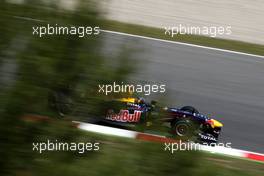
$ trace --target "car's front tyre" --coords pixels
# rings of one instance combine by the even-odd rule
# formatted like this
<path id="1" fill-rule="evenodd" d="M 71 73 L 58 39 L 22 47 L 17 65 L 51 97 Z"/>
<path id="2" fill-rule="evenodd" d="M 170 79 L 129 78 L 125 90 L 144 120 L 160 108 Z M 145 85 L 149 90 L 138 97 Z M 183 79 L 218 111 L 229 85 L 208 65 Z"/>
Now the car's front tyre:
<path id="1" fill-rule="evenodd" d="M 173 135 L 176 135 L 174 136 L 178 139 L 184 140 L 188 140 L 191 136 L 192 137 L 194 130 L 192 122 L 188 119 L 185 119 L 181 120 L 175 121 L 171 123 L 171 128 Z"/>

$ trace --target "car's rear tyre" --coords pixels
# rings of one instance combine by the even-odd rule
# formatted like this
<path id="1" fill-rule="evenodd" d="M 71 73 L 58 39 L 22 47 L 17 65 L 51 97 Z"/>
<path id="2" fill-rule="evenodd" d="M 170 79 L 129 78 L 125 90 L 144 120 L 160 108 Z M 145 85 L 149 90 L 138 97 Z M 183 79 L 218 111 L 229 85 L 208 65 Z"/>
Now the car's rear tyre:
<path id="1" fill-rule="evenodd" d="M 48 99 L 49 105 L 50 107 L 56 111 L 62 117 L 69 114 L 73 111 L 73 105 L 74 105 L 73 101 L 70 96 L 67 95 L 61 92 L 52 92 L 49 96 L 49 101 Z"/>

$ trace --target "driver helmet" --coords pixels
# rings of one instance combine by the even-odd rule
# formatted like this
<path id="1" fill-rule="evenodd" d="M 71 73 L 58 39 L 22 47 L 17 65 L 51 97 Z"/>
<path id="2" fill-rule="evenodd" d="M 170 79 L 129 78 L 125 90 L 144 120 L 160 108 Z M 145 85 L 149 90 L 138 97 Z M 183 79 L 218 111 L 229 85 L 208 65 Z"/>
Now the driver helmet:
<path id="1" fill-rule="evenodd" d="M 140 97 L 137 99 L 137 103 L 140 104 L 145 104 L 145 102 L 146 102 L 144 98 Z"/>

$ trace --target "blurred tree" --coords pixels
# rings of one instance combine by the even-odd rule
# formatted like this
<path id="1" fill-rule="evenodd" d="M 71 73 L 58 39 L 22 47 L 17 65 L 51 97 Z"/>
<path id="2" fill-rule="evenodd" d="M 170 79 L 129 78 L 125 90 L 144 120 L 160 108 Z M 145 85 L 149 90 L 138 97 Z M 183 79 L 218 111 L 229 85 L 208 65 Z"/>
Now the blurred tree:
<path id="1" fill-rule="evenodd" d="M 54 35 L 39 37 L 32 34 L 32 27 L 39 26 L 53 25 L 68 26 L 99 26 L 99 9 L 96 1 L 80 1 L 77 8 L 71 11 L 65 11 L 56 3 L 45 4 L 41 1 L 26 0 L 23 4 L 11 4 L 6 1 L 0 1 L 0 31 L 1 35 L 0 42 L 0 53 L 1 63 L 0 67 L 8 67 L 3 63 L 8 63 L 12 60 L 14 66 L 6 69 L 1 69 L 1 78 L 5 70 L 11 73 L 6 79 L 9 80 L 13 76 L 13 84 L 9 84 L 8 89 L 2 89 L 1 96 L 0 118 L 1 123 L 0 136 L 1 143 L 0 150 L 0 171 L 1 175 L 13 175 L 18 172 L 31 174 L 37 156 L 32 151 L 32 142 L 50 139 L 61 139 L 67 141 L 75 141 L 78 136 L 78 132 L 72 129 L 70 124 L 64 121 L 54 120 L 52 124 L 44 122 L 37 124 L 26 123 L 20 118 L 25 114 L 34 114 L 47 115 L 51 117 L 56 117 L 60 116 L 49 108 L 51 96 L 60 96 L 60 100 L 65 99 L 69 104 L 73 101 L 75 106 L 84 106 L 80 109 L 85 111 L 86 117 L 92 109 L 94 112 L 100 109 L 100 103 L 102 99 L 96 92 L 99 84 L 111 81 L 116 78 L 121 74 L 123 78 L 118 78 L 120 81 L 125 79 L 129 71 L 124 72 L 120 69 L 112 70 L 105 66 L 106 59 L 99 53 L 101 42 L 98 36 L 86 36 L 81 38 L 76 35 Z M 62 162 L 72 162 L 73 158 L 71 153 L 62 153 L 55 155 L 49 155 L 45 160 L 50 161 L 59 159 Z M 123 68 L 128 61 L 126 56 L 122 54 L 119 59 L 120 63 L 119 67 Z M 3 84 L 6 80 L 0 80 Z M 125 63 L 122 59 L 126 59 Z"/>
<path id="2" fill-rule="evenodd" d="M 80 134 L 81 132 L 73 128 L 71 123 L 66 120 L 60 120 L 59 115 L 49 107 L 54 96 L 70 105 L 70 114 L 83 120 L 90 114 L 96 114 L 101 110 L 102 102 L 105 97 L 98 96 L 98 84 L 108 84 L 114 82 L 125 82 L 128 76 L 134 68 L 129 56 L 129 51 L 125 49 L 120 52 L 115 67 L 108 66 L 109 58 L 105 58 L 101 53 L 102 41 L 98 36 L 88 36 L 80 38 L 76 35 L 58 35 L 38 37 L 32 34 L 34 26 L 46 26 L 47 24 L 65 26 L 100 26 L 100 10 L 96 1 L 88 0 L 81 1 L 75 10 L 65 11 L 58 5 L 56 0 L 46 1 L 25 0 L 23 4 L 11 4 L 6 1 L 0 1 L 0 56 L 1 60 L 0 65 L 0 91 L 0 121 L 1 125 L 0 132 L 0 175 L 93 175 L 103 175 L 107 174 L 118 175 L 164 175 L 191 175 L 192 171 L 190 168 L 195 168 L 196 164 L 195 158 L 199 157 L 197 153 L 189 155 L 185 153 L 173 156 L 164 154 L 158 144 L 116 141 L 108 137 L 97 136 L 90 134 Z M 81 155 L 75 152 L 48 152 L 41 154 L 32 151 L 32 142 L 46 142 L 48 139 L 52 141 L 58 140 L 66 142 L 90 142 L 100 140 L 109 145 L 97 153 L 91 152 Z M 26 114 L 45 115 L 53 118 L 52 123 L 46 120 L 35 123 L 27 122 L 20 118 Z M 68 107 L 60 106 L 60 110 Z M 7 84 L 5 83 L 13 79 Z"/>

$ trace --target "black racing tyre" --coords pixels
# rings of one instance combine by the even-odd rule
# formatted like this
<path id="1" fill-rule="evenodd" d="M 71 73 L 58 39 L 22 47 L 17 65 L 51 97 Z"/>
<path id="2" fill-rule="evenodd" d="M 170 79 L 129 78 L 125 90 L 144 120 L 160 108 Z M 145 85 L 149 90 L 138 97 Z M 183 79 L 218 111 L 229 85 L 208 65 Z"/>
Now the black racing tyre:
<path id="1" fill-rule="evenodd" d="M 178 137 L 181 138 L 187 138 L 191 137 L 193 133 L 193 129 L 192 122 L 190 120 L 186 119 L 184 120 L 180 120 L 176 121 L 171 124 L 172 133 Z"/>
<path id="2" fill-rule="evenodd" d="M 180 109 L 181 110 L 186 111 L 191 113 L 195 113 L 198 114 L 199 112 L 197 109 L 191 106 L 185 106 Z"/>

